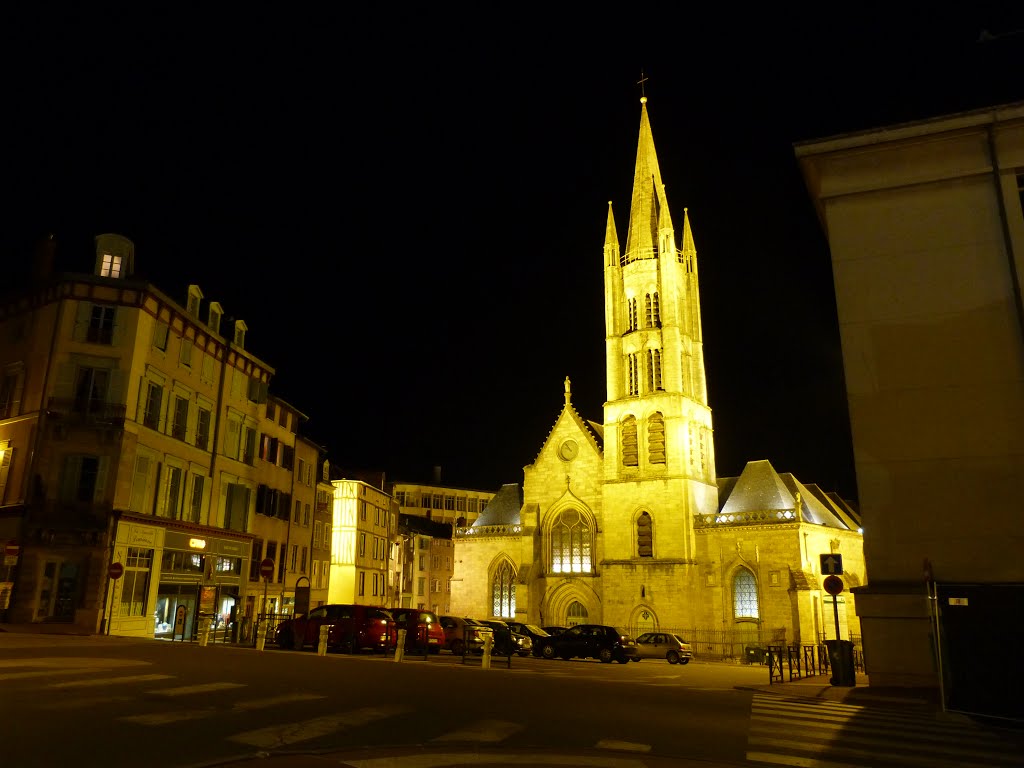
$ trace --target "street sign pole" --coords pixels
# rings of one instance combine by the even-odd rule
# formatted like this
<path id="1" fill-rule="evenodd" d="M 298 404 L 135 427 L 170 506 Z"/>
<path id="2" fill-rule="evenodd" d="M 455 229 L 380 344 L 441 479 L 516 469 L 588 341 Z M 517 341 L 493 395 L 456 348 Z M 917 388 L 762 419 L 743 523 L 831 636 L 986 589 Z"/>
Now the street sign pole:
<path id="1" fill-rule="evenodd" d="M 840 621 L 838 607 L 838 595 L 833 596 L 834 619 L 835 625 L 836 639 L 839 640 L 841 639 L 840 634 Z"/>

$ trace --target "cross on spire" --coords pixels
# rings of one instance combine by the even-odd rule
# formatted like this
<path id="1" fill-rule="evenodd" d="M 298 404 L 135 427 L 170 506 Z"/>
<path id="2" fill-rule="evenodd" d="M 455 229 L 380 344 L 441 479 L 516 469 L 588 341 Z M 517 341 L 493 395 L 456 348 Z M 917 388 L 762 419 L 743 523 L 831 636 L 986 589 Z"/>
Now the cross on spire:
<path id="1" fill-rule="evenodd" d="M 645 89 L 645 83 L 649 78 L 645 76 L 643 70 L 641 70 L 641 79 L 636 83 L 641 86 L 641 93 L 643 98 L 646 98 Z"/>

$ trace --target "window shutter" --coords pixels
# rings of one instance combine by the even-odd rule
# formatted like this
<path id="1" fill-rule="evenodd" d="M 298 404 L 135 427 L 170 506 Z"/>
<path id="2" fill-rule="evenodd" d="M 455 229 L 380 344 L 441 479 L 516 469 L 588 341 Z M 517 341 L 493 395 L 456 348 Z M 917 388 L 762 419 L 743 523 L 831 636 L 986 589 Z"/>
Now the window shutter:
<path id="1" fill-rule="evenodd" d="M 10 441 L 6 441 L 4 445 L 0 446 L 4 448 L 3 457 L 0 461 L 0 505 L 5 504 L 5 492 L 11 467 L 13 463 L 14 448 L 10 447 Z"/>
<path id="2" fill-rule="evenodd" d="M 15 379 L 14 388 L 11 401 L 10 416 L 15 416 L 20 415 L 20 405 L 25 379 L 25 371 L 22 369 L 15 374 Z"/>
<path id="3" fill-rule="evenodd" d="M 98 467 L 93 498 L 94 503 L 99 503 L 103 501 L 105 496 L 105 489 L 110 459 L 104 456 L 99 458 Z"/>
<path id="4" fill-rule="evenodd" d="M 65 457 L 61 479 L 60 488 L 60 499 L 63 501 L 74 501 L 76 494 L 78 481 L 81 468 L 81 457 L 77 455 L 69 455 Z"/>
<path id="5" fill-rule="evenodd" d="M 146 498 L 150 466 L 150 458 L 143 456 L 137 456 L 136 458 L 132 484 L 130 503 L 130 509 L 141 513 L 146 511 Z"/>
<path id="6" fill-rule="evenodd" d="M 75 341 L 83 342 L 86 341 L 90 320 L 92 308 L 92 304 L 85 301 L 78 301 L 76 309 L 76 316 L 72 336 Z"/>
<path id="7" fill-rule="evenodd" d="M 111 341 L 112 346 L 120 346 L 124 337 L 124 329 L 126 314 L 126 309 L 122 307 L 112 308 L 113 316 L 112 322 Z"/>

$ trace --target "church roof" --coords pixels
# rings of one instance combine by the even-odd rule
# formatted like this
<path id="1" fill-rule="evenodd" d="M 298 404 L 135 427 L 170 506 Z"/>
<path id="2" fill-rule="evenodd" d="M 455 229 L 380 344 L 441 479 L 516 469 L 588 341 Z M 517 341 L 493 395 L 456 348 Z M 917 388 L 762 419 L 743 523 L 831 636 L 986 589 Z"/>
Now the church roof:
<path id="1" fill-rule="evenodd" d="M 760 460 L 747 463 L 741 474 L 736 480 L 732 491 L 721 505 L 721 512 L 728 514 L 757 510 L 793 510 L 796 505 L 794 497 L 768 460 Z"/>
<path id="2" fill-rule="evenodd" d="M 841 505 L 815 485 L 805 485 L 790 473 L 778 473 L 768 460 L 749 461 L 739 477 L 718 478 L 720 514 L 741 516 L 748 512 L 789 511 L 796 510 L 799 496 L 800 521 L 838 529 L 859 530 L 859 516 L 846 504 Z"/>
<path id="3" fill-rule="evenodd" d="M 521 523 L 520 513 L 523 502 L 523 497 L 520 485 L 516 483 L 503 484 L 501 488 L 484 509 L 471 527 L 476 528 L 491 526 L 517 525 Z"/>

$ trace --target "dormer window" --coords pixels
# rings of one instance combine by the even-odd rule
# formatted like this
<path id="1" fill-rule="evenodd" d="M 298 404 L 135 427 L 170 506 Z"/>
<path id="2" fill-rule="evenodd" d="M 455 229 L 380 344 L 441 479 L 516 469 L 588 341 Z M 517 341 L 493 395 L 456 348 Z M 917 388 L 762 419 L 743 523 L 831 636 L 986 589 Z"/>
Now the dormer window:
<path id="1" fill-rule="evenodd" d="M 220 325 L 223 314 L 222 306 L 217 302 L 211 302 L 209 306 L 208 323 L 209 329 L 215 333 L 219 334 L 220 330 Z"/>
<path id="2" fill-rule="evenodd" d="M 95 238 L 95 259 L 94 274 L 102 277 L 114 279 L 124 279 L 133 274 L 134 248 L 132 241 L 120 235 L 110 233 L 99 235 Z"/>
<path id="3" fill-rule="evenodd" d="M 246 324 L 241 320 L 235 321 L 233 344 L 240 348 L 244 348 L 245 335 L 247 330 Z"/>
<path id="4" fill-rule="evenodd" d="M 188 315 L 193 318 L 198 319 L 200 305 L 203 295 L 200 289 L 197 285 L 189 285 L 188 292 L 187 306 L 186 310 Z"/>
<path id="5" fill-rule="evenodd" d="M 122 257 L 110 254 L 102 254 L 101 258 L 100 273 L 100 277 L 119 278 L 122 276 Z"/>

